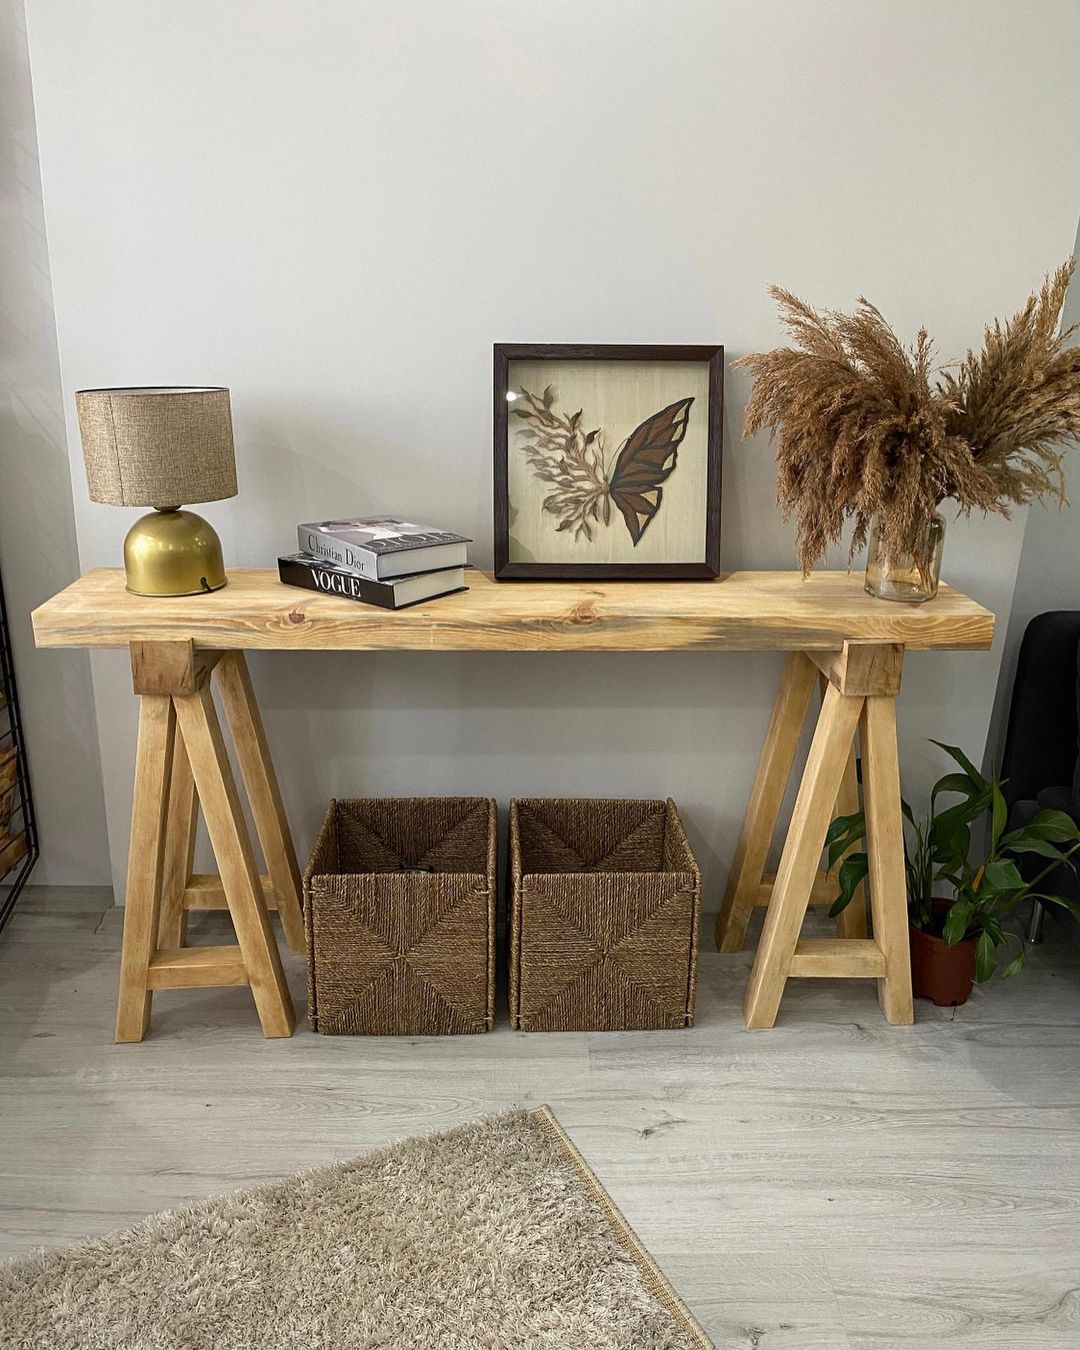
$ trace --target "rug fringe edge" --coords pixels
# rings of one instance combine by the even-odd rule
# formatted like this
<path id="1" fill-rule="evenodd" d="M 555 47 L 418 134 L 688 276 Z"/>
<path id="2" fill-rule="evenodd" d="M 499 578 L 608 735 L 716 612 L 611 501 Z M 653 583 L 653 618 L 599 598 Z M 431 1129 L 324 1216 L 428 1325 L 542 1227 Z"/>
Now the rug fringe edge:
<path id="1" fill-rule="evenodd" d="M 663 1272 L 555 1116 L 550 1107 L 545 1104 L 528 1112 L 540 1126 L 565 1159 L 572 1165 L 592 1198 L 607 1219 L 617 1240 L 639 1267 L 648 1289 L 703 1350 L 715 1350 L 715 1346 L 676 1292 Z"/>

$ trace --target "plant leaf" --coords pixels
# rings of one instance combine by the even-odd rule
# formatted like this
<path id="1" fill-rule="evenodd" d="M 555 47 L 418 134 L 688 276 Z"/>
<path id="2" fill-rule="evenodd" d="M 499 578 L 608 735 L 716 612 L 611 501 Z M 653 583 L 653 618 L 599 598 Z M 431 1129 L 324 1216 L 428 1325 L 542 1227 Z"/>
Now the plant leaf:
<path id="1" fill-rule="evenodd" d="M 960 773 L 951 773 L 943 776 L 932 786 L 932 799 L 945 792 L 958 793 L 968 797 L 976 795 L 983 789 L 966 774 Z"/>
<path id="2" fill-rule="evenodd" d="M 985 790 L 988 786 L 987 781 L 962 751 L 958 747 L 949 745 L 935 740 L 931 741 L 945 752 L 964 769 L 978 787 Z"/>
<path id="3" fill-rule="evenodd" d="M 1025 884 L 1020 874 L 1016 863 L 1008 859 L 995 859 L 988 862 L 985 867 L 983 881 L 979 889 L 980 896 L 984 888 L 988 888 L 994 894 L 1022 888 Z"/>
<path id="4" fill-rule="evenodd" d="M 1008 812 L 1006 801 L 997 782 L 991 784 L 992 804 L 992 822 L 991 851 L 996 851 L 1006 824 Z"/>
<path id="5" fill-rule="evenodd" d="M 943 929 L 943 937 L 946 945 L 951 946 L 955 945 L 963 939 L 969 927 L 971 915 L 974 906 L 971 901 L 959 900 L 952 905 L 948 912 Z"/>
<path id="6" fill-rule="evenodd" d="M 858 812 L 848 816 L 836 818 L 831 824 L 826 835 L 825 843 L 828 857 L 827 870 L 831 870 L 839 858 L 853 845 L 865 838 L 865 822 L 863 812 Z"/>
<path id="7" fill-rule="evenodd" d="M 965 868 L 970 850 L 970 826 L 968 822 L 953 820 L 947 822 L 941 817 L 932 828 L 930 844 L 932 856 L 935 863 L 955 871 L 960 871 Z"/>
<path id="8" fill-rule="evenodd" d="M 989 790 L 978 792 L 934 815 L 930 832 L 948 832 L 958 823 L 968 824 L 978 818 L 989 807 L 991 799 Z"/>
<path id="9" fill-rule="evenodd" d="M 1075 918 L 1080 919 L 1080 904 L 1059 895 L 1036 892 L 1030 892 L 1025 898 L 1042 901 L 1054 904 L 1069 911 Z"/>
<path id="10" fill-rule="evenodd" d="M 1067 865 L 1067 859 L 1060 849 L 1049 841 L 1036 838 L 1028 839 L 1014 839 L 1007 834 L 1000 842 L 1000 847 L 1009 852 L 1019 854 L 1034 854 Z M 1022 832 L 1016 831 L 1017 836 Z"/>
<path id="11" fill-rule="evenodd" d="M 1025 953 L 1022 947 L 1017 956 L 1010 962 L 1005 967 L 1002 972 L 1002 978 L 1007 979 L 1011 977 L 1019 971 L 1023 965 Z"/>
<path id="12" fill-rule="evenodd" d="M 831 822 L 825 840 L 826 847 L 842 836 L 861 837 L 865 834 L 865 819 L 863 811 L 837 817 Z"/>
<path id="13" fill-rule="evenodd" d="M 976 947 L 976 980 L 981 983 L 989 979 L 993 973 L 996 966 L 996 951 L 993 941 L 984 930 L 979 936 Z"/>
<path id="14" fill-rule="evenodd" d="M 1080 839 L 1080 826 L 1066 813 L 1059 810 L 1043 809 L 1026 825 L 1004 837 L 1001 842 L 1003 846 L 1013 847 L 1017 838 L 1030 838 L 1053 842 L 1070 842 Z"/>
<path id="15" fill-rule="evenodd" d="M 838 881 L 840 893 L 829 910 L 830 917 L 834 917 L 843 911 L 851 901 L 858 886 L 868 875 L 868 857 L 865 852 L 850 854 L 841 865 L 838 874 Z"/>
<path id="16" fill-rule="evenodd" d="M 1006 942 L 1006 936 L 1000 920 L 996 915 L 989 913 L 984 913 L 981 917 L 982 928 L 996 946 L 1000 946 Z"/>

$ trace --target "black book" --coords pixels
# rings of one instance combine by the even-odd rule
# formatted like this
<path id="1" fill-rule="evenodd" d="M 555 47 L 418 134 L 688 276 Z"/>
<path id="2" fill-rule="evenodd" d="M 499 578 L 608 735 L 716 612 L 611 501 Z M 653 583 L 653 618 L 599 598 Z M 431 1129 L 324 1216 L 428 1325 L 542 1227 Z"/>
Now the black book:
<path id="1" fill-rule="evenodd" d="M 446 594 L 467 589 L 464 578 L 465 567 L 459 566 L 381 580 L 373 580 L 344 569 L 326 565 L 320 560 L 305 554 L 281 556 L 278 561 L 280 582 L 324 594 L 346 598 L 391 609 L 399 609 Z"/>

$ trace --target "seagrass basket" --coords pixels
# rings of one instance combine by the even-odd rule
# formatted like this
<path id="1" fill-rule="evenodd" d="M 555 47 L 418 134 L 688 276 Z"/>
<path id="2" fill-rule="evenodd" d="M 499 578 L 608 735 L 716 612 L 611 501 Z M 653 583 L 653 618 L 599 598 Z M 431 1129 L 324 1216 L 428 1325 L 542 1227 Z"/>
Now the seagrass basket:
<path id="1" fill-rule="evenodd" d="M 497 842 L 495 801 L 482 798 L 333 799 L 304 876 L 308 969 L 308 1019 L 312 1029 L 325 1034 L 432 1035 L 490 1031 L 494 1015 L 495 915 Z"/>
<path id="2" fill-rule="evenodd" d="M 524 1030 L 607 1030 L 679 1028 L 693 1023 L 699 929 L 701 876 L 672 800 L 522 799 L 511 802 L 509 850 L 511 882 L 509 991 L 511 1026 Z"/>

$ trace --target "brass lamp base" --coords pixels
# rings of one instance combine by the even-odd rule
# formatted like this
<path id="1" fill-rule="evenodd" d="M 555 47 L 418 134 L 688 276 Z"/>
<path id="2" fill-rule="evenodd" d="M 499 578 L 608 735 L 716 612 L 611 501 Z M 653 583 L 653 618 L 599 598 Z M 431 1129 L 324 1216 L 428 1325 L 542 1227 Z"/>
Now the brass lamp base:
<path id="1" fill-rule="evenodd" d="M 124 558 L 127 590 L 138 595 L 159 597 L 182 596 L 217 590 L 227 584 L 220 541 L 212 526 L 196 513 L 180 509 L 159 508 L 136 521 L 127 534 L 124 545 Z"/>

